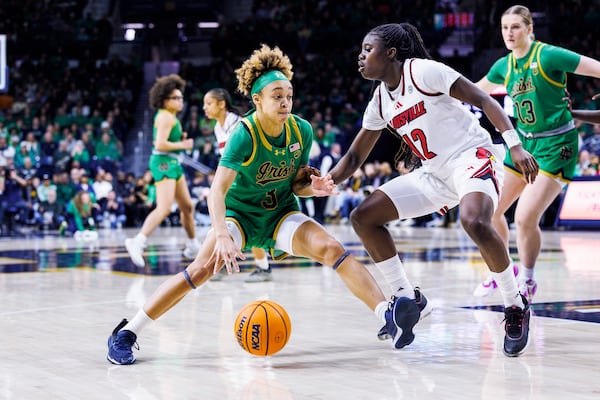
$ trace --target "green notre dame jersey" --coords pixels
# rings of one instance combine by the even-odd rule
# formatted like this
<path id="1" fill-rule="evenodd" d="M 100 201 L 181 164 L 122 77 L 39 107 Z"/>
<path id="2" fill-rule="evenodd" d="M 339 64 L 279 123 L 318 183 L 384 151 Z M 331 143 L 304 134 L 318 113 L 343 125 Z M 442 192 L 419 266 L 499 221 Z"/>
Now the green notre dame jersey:
<path id="1" fill-rule="evenodd" d="M 486 78 L 491 82 L 504 85 L 514 104 L 514 115 L 517 120 L 517 130 L 525 149 L 535 156 L 543 172 L 564 182 L 568 182 L 573 176 L 577 159 L 577 134 L 572 116 L 564 100 L 567 77 L 567 73 L 573 73 L 579 64 L 581 56 L 569 50 L 535 41 L 525 57 L 516 60 L 512 53 L 496 61 L 488 73 Z M 507 153 L 506 164 L 514 169 L 509 151 Z"/>
<path id="2" fill-rule="evenodd" d="M 153 146 L 153 153 L 150 157 L 149 162 L 149 169 L 155 181 L 158 182 L 164 179 L 173 179 L 177 180 L 183 176 L 183 170 L 176 155 L 182 151 L 180 150 L 175 150 L 168 153 L 173 153 L 173 157 L 166 154 L 157 154 L 157 153 Z M 170 142 L 177 142 L 182 141 L 183 133 L 180 121 L 175 117 L 175 123 L 172 128 L 167 139 Z M 162 109 L 157 111 L 154 120 L 155 122 L 153 128 L 153 142 L 155 142 L 157 133 L 156 124 L 156 119 L 160 112 L 169 112 Z"/>
<path id="3" fill-rule="evenodd" d="M 240 227 L 244 236 L 244 248 L 258 247 L 272 249 L 279 222 L 288 214 L 300 211 L 297 199 L 292 190 L 292 182 L 300 166 L 308 164 L 313 135 L 312 127 L 308 122 L 295 115 L 291 115 L 285 123 L 281 135 L 276 138 L 267 136 L 262 129 L 255 112 L 242 120 L 235 128 L 227 142 L 219 165 L 234 170 L 238 173 L 226 197 L 226 216 L 236 222 Z"/>

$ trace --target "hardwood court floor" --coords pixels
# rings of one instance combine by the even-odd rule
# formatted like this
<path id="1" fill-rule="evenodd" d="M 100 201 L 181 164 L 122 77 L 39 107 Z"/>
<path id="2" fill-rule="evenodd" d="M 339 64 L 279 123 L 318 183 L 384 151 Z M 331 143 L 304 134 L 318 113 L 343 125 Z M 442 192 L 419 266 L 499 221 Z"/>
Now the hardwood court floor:
<path id="1" fill-rule="evenodd" d="M 179 256 L 185 239 L 182 228 L 161 228 L 151 236 L 144 269 L 133 268 L 122 243 L 133 231 L 101 231 L 97 243 L 82 243 L 52 235 L 0 239 L 0 399 L 175 399 L 380 399 L 600 399 L 600 269 L 598 232 L 546 232 L 537 272 L 539 287 L 533 308 L 530 345 L 523 356 L 509 359 L 502 354 L 503 326 L 499 292 L 488 298 L 474 298 L 471 291 L 488 274 L 478 252 L 460 228 L 392 228 L 409 277 L 434 304 L 434 312 L 415 327 L 416 341 L 399 352 L 375 337 L 381 325 L 369 309 L 351 295 L 334 271 L 294 257 L 274 264 L 274 281 L 266 283 L 243 283 L 251 263 L 245 263 L 246 271 L 217 282 L 208 282 L 140 334 L 136 364 L 118 367 L 106 362 L 106 339 L 121 318 L 130 318 L 166 276 L 180 271 L 188 264 Z M 233 326 L 236 314 L 247 302 L 267 297 L 285 306 L 292 320 L 291 340 L 281 352 L 265 359 L 245 354 L 234 339 Z M 349 226 L 334 225 L 327 227 L 366 263 L 369 259 Z"/>

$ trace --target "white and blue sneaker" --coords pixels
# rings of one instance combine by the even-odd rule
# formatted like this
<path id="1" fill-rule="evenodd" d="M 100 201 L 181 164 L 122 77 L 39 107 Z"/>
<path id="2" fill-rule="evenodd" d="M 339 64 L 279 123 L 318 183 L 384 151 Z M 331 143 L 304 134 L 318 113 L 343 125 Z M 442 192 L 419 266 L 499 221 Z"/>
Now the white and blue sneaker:
<path id="1" fill-rule="evenodd" d="M 415 299 L 413 300 L 418 307 L 420 312 L 419 321 L 428 316 L 433 311 L 433 306 L 429 303 L 427 299 L 421 292 L 419 287 L 415 287 L 414 290 L 415 295 Z M 386 323 L 379 331 L 377 335 L 379 340 L 386 340 L 392 338 L 388 331 Z M 393 296 L 392 302 L 394 298 Z"/>
<path id="2" fill-rule="evenodd" d="M 387 334 L 392 338 L 392 344 L 395 349 L 400 349 L 412 343 L 415 337 L 412 330 L 418 321 L 420 313 L 419 309 L 414 300 L 404 297 L 392 297 L 392 302 L 390 302 L 388 309 L 385 314 Z"/>
<path id="3" fill-rule="evenodd" d="M 108 339 L 108 349 L 107 360 L 113 364 L 122 365 L 126 365 L 133 364 L 136 360 L 132 348 L 140 349 L 136 342 L 137 339 L 136 334 L 128 330 L 120 330 L 128 323 L 127 319 L 123 319 L 113 331 L 111 336 Z"/>

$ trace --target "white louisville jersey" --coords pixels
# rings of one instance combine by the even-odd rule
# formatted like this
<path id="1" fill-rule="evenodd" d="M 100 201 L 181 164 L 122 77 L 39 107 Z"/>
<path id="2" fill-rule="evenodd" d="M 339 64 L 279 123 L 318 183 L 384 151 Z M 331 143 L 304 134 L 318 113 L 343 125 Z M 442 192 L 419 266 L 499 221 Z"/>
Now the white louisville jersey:
<path id="1" fill-rule="evenodd" d="M 395 90 L 389 91 L 383 82 L 377 87 L 364 113 L 362 126 L 369 130 L 381 130 L 387 127 L 393 128 L 410 147 L 415 155 L 421 159 L 423 167 L 430 172 L 441 172 L 446 162 L 457 157 L 464 151 L 475 147 L 492 146 L 490 135 L 479 123 L 476 117 L 458 100 L 449 95 L 450 88 L 461 75 L 450 67 L 436 61 L 425 59 L 408 59 L 404 63 L 400 84 Z"/>
<path id="2" fill-rule="evenodd" d="M 240 115 L 228 111 L 225 118 L 223 126 L 222 126 L 217 122 L 214 128 L 214 133 L 217 140 L 219 149 L 219 153 L 222 155 L 225 145 L 230 135 L 233 131 L 233 129 L 242 118 Z"/>

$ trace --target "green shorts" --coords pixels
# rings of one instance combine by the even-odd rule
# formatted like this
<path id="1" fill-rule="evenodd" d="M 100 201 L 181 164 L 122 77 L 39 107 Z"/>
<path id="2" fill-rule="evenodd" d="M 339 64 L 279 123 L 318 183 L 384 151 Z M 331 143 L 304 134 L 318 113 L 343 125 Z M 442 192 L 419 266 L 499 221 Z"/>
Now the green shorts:
<path id="1" fill-rule="evenodd" d="M 149 163 L 149 169 L 155 182 L 158 182 L 165 179 L 172 179 L 177 180 L 183 175 L 184 171 L 177 158 L 169 156 L 163 155 L 156 155 L 154 154 L 150 156 Z"/>
<path id="2" fill-rule="evenodd" d="M 254 215 L 227 209 L 226 214 L 227 219 L 236 223 L 240 229 L 242 234 L 242 245 L 243 249 L 262 248 L 271 252 L 272 256 L 280 223 L 285 218 L 291 213 L 297 213 L 301 211 L 296 207 L 289 207 L 287 208 L 278 209 L 274 212 L 270 213 L 267 212 L 259 215 Z"/>
<path id="3" fill-rule="evenodd" d="M 564 183 L 570 182 L 574 175 L 576 166 L 578 159 L 578 131 L 575 129 L 563 134 L 549 137 L 530 139 L 520 134 L 519 135 L 524 149 L 534 156 L 538 163 L 541 172 Z M 514 166 L 509 150 L 507 151 L 504 163 L 507 167 L 516 172 L 518 172 Z"/>

